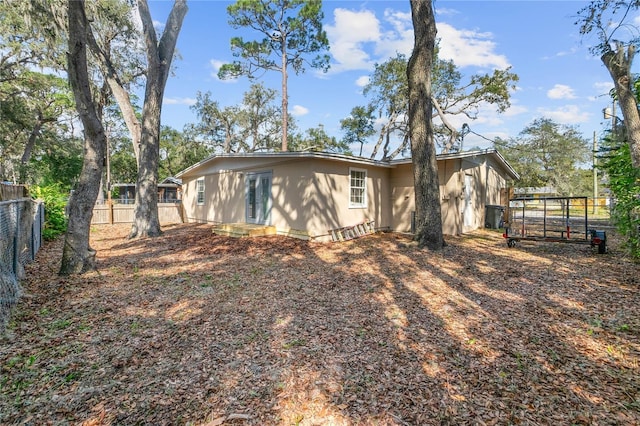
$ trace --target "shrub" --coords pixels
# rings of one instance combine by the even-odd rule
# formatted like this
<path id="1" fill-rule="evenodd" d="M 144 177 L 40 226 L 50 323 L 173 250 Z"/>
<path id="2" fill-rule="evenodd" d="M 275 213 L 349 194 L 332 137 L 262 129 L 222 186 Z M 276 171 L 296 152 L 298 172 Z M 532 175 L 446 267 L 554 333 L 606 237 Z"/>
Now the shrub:
<path id="1" fill-rule="evenodd" d="M 612 220 L 620 233 L 625 239 L 625 246 L 633 258 L 640 259 L 640 171 L 632 166 L 629 147 L 627 143 L 621 143 L 605 150 L 606 154 L 603 159 L 602 168 L 607 172 L 609 188 L 614 196 L 614 202 L 611 213 Z"/>
<path id="2" fill-rule="evenodd" d="M 34 198 L 43 200 L 45 208 L 45 223 L 42 237 L 46 240 L 54 240 L 57 236 L 66 232 L 67 222 L 65 214 L 65 210 L 67 199 L 67 194 L 58 184 L 50 184 L 52 185 L 30 187 L 31 193 Z"/>

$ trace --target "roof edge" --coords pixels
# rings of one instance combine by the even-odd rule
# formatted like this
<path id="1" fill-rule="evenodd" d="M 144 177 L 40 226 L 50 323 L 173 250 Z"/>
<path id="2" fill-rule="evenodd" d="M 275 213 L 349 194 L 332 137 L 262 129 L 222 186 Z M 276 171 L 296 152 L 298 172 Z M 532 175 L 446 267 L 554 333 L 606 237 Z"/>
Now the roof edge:
<path id="1" fill-rule="evenodd" d="M 208 157 L 180 172 L 175 175 L 176 178 L 180 178 L 186 174 L 211 161 L 216 159 L 231 158 L 313 158 L 343 161 L 352 163 L 365 164 L 379 167 L 392 168 L 398 165 L 412 163 L 412 158 L 406 158 L 388 161 L 375 160 L 368 158 L 328 152 L 301 151 L 289 151 L 287 152 L 262 152 L 240 153 L 229 153 L 215 154 Z M 494 148 L 489 149 L 458 152 L 457 153 L 439 154 L 436 156 L 437 160 L 460 159 L 482 155 L 494 155 L 514 180 L 519 179 L 519 175 L 500 153 Z"/>

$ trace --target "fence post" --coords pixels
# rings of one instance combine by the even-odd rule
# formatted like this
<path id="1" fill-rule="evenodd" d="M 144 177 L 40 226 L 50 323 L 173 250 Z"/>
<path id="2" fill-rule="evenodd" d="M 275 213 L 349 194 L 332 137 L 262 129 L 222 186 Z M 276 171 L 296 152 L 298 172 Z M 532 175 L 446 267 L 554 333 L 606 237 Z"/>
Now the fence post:
<path id="1" fill-rule="evenodd" d="M 18 273 L 19 254 L 20 252 L 19 248 L 20 240 L 20 222 L 21 210 L 19 202 L 15 202 L 16 215 L 15 230 L 13 248 L 14 248 L 13 253 L 13 275 L 17 277 Z"/>

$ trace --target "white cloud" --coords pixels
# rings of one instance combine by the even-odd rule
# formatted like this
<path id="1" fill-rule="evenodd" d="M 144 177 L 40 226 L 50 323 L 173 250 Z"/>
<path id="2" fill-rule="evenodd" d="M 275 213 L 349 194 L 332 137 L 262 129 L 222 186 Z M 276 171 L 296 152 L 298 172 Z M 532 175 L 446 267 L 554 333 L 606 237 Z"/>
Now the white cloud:
<path id="1" fill-rule="evenodd" d="M 303 116 L 309 113 L 309 110 L 306 108 L 302 106 L 298 105 L 294 105 L 291 109 L 290 111 L 291 115 L 298 117 L 299 116 Z"/>
<path id="2" fill-rule="evenodd" d="M 234 83 L 238 81 L 238 79 L 236 78 L 231 78 L 222 80 L 218 77 L 218 73 L 222 65 L 226 64 L 227 62 L 215 59 L 211 59 L 209 62 L 210 67 L 212 68 L 212 72 L 210 74 L 212 78 L 219 81 L 229 83 Z"/>
<path id="3" fill-rule="evenodd" d="M 190 106 L 195 104 L 196 103 L 196 99 L 192 98 L 163 98 L 163 103 L 167 105 L 186 105 Z"/>
<path id="4" fill-rule="evenodd" d="M 355 80 L 357 81 L 355 82 L 358 87 L 363 87 L 367 85 L 370 81 L 370 76 L 364 75 L 365 76 L 361 76 Z"/>
<path id="5" fill-rule="evenodd" d="M 528 112 L 528 108 L 524 106 L 512 103 L 511 106 L 502 114 L 506 117 L 512 117 L 520 115 L 525 113 Z"/>
<path id="6" fill-rule="evenodd" d="M 325 27 L 331 48 L 331 53 L 335 62 L 332 64 L 330 72 L 336 72 L 349 70 L 366 69 L 372 69 L 373 63 L 369 54 L 365 51 L 364 46 L 367 43 L 376 42 L 380 37 L 380 22 L 372 11 L 364 10 L 359 12 L 340 8 L 336 8 L 333 13 L 334 17 L 334 24 L 325 25 Z"/>
<path id="7" fill-rule="evenodd" d="M 510 64 L 505 56 L 495 53 L 496 44 L 492 40 L 492 34 L 488 32 L 480 32 L 472 30 L 459 30 L 446 23 L 437 23 L 438 35 L 441 38 L 439 55 L 441 59 L 449 60 L 453 60 L 455 64 L 461 67 L 472 66 L 500 69 L 506 69 Z"/>
<path id="8" fill-rule="evenodd" d="M 594 84 L 594 88 L 596 89 L 598 93 L 608 95 L 610 91 L 614 88 L 614 85 L 612 81 L 606 81 L 604 82 L 597 82 Z"/>
<path id="9" fill-rule="evenodd" d="M 441 17 L 446 16 L 452 16 L 459 15 L 459 11 L 457 9 L 441 8 L 437 7 L 435 11 L 436 16 L 436 20 Z"/>
<path id="10" fill-rule="evenodd" d="M 155 30 L 158 35 L 162 34 L 163 30 L 164 30 L 165 24 L 159 21 L 155 20 L 153 20 L 152 22 Z"/>
<path id="11" fill-rule="evenodd" d="M 569 86 L 561 84 L 556 84 L 553 88 L 547 91 L 547 97 L 551 99 L 575 99 L 576 97 L 573 89 Z"/>
<path id="12" fill-rule="evenodd" d="M 538 109 L 538 112 L 543 116 L 562 124 L 573 125 L 588 122 L 590 118 L 591 114 L 585 111 L 576 105 L 566 105 L 566 106 L 553 110 L 547 110 L 543 108 Z"/>
<path id="13" fill-rule="evenodd" d="M 410 13 L 389 8 L 385 10 L 383 16 L 379 19 L 371 9 L 357 11 L 340 8 L 336 8 L 333 12 L 334 22 L 324 26 L 329 39 L 333 62 L 329 73 L 353 70 L 371 70 L 374 64 L 383 62 L 399 53 L 409 56 L 413 48 L 413 25 Z M 452 60 L 460 67 L 472 66 L 495 69 L 505 69 L 511 65 L 506 57 L 495 52 L 496 48 L 492 33 L 473 30 L 460 30 L 440 21 L 437 25 L 440 42 L 440 58 L 447 60 Z"/>
<path id="14" fill-rule="evenodd" d="M 412 51 L 414 42 L 413 31 L 413 24 L 410 12 L 402 12 L 389 9 L 384 10 L 384 22 L 390 24 L 391 28 L 383 32 L 380 40 L 376 45 L 375 52 L 381 62 L 395 56 L 399 53 L 409 56 Z"/>

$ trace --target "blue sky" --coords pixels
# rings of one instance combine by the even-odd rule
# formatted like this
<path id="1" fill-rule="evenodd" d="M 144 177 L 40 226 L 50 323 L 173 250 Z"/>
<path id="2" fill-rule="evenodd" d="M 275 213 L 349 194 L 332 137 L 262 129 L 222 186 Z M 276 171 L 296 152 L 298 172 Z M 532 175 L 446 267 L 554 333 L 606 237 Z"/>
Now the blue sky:
<path id="1" fill-rule="evenodd" d="M 473 121 L 460 117 L 448 118 L 460 128 L 465 121 L 473 131 L 489 139 L 514 137 L 536 118 L 546 117 L 558 123 L 576 126 L 586 139 L 591 140 L 594 130 L 600 135 L 605 124 L 601 110 L 610 105 L 609 91 L 613 86 L 610 76 L 599 60 L 587 51 L 592 39 L 582 39 L 574 22 L 577 12 L 589 2 L 581 1 L 440 1 L 434 1 L 441 58 L 451 59 L 458 65 L 464 80 L 476 72 L 487 73 L 510 66 L 520 79 L 511 99 L 512 107 L 500 115 L 491 107 L 481 108 L 478 120 Z M 325 29 L 330 41 L 331 69 L 326 75 L 310 69 L 299 77 L 291 73 L 289 81 L 289 108 L 301 129 L 323 125 L 328 134 L 342 138 L 339 121 L 348 115 L 354 106 L 367 103 L 361 91 L 375 64 L 383 62 L 398 52 L 409 55 L 414 44 L 409 1 L 324 1 L 323 3 Z M 233 60 L 229 46 L 230 38 L 239 33 L 228 25 L 227 1 L 191 0 L 177 45 L 181 57 L 174 62 L 175 72 L 168 80 L 163 108 L 162 122 L 181 131 L 185 124 L 196 122 L 197 118 L 189 107 L 195 100 L 197 91 L 209 92 L 222 106 L 239 104 L 250 83 L 245 77 L 236 81 L 220 81 L 216 76 L 219 65 Z M 153 17 L 161 30 L 173 2 L 152 0 L 150 4 Z M 470 133 L 465 139 L 465 147 L 477 146 L 487 149 L 491 142 Z M 270 72 L 261 80 L 265 86 L 280 90 L 280 73 Z"/>

